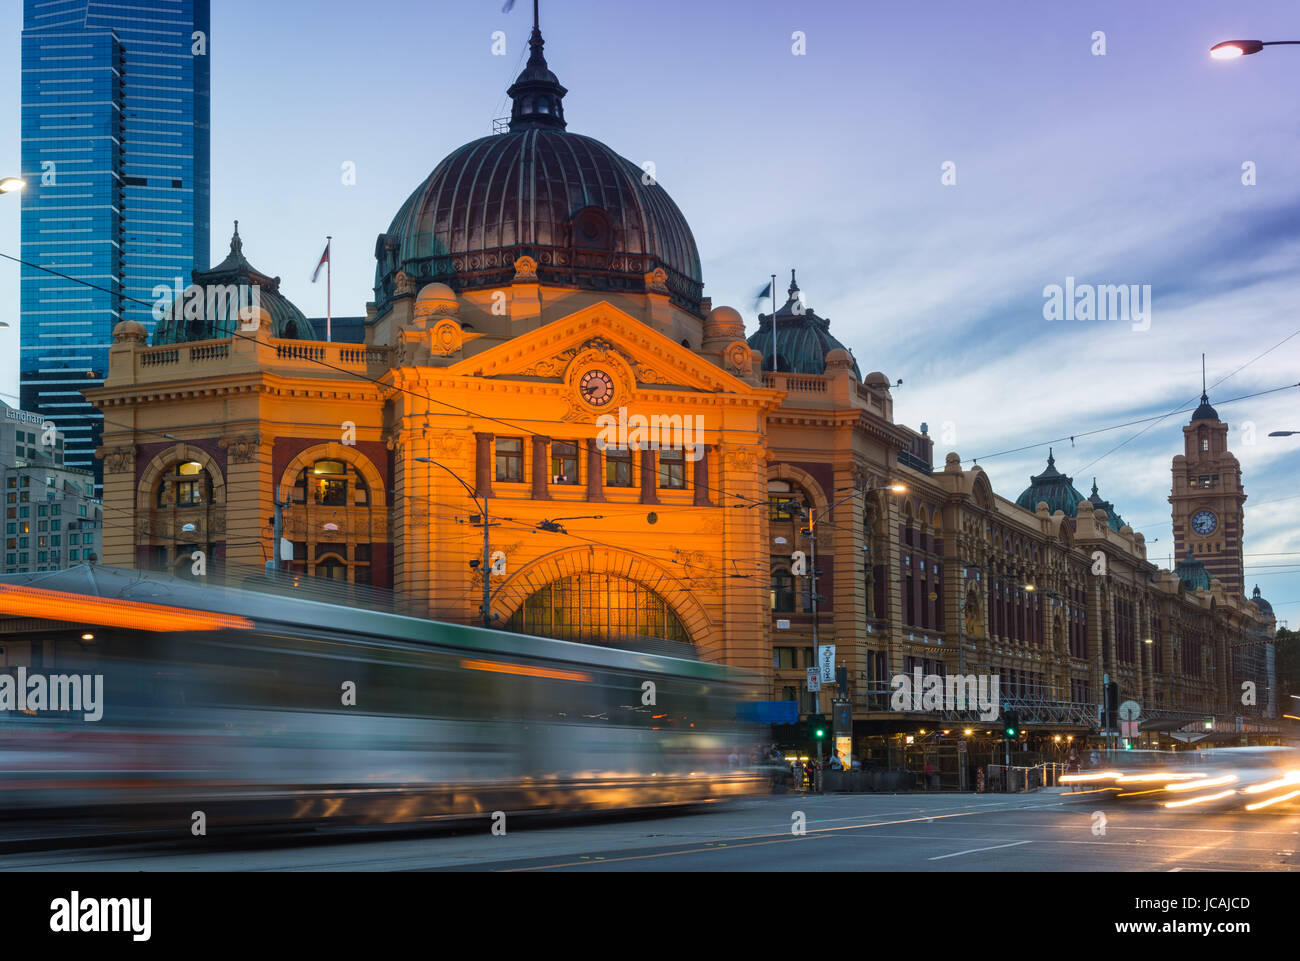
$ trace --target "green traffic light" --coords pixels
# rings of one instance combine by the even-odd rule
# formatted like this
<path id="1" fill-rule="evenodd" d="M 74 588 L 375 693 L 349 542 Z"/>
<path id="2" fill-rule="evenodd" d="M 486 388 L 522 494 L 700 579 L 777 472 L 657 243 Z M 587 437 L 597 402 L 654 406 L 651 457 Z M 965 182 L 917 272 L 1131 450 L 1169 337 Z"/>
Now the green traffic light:
<path id="1" fill-rule="evenodd" d="M 824 737 L 824 729 L 817 729 L 814 735 L 818 738 Z"/>

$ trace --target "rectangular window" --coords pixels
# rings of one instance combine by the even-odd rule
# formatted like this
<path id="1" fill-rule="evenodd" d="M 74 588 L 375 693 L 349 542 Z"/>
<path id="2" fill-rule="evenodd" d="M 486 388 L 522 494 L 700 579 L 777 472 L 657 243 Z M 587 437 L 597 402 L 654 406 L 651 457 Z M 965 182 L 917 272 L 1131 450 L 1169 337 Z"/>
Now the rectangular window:
<path id="1" fill-rule="evenodd" d="M 632 450 L 628 448 L 608 448 L 605 453 L 606 467 L 606 487 L 633 487 L 633 469 Z"/>
<path id="2" fill-rule="evenodd" d="M 658 459 L 659 487 L 667 489 L 683 489 L 685 485 L 685 451 L 681 449 L 661 449 L 658 453 Z"/>
<path id="3" fill-rule="evenodd" d="M 577 442 L 552 442 L 551 449 L 551 466 L 552 482 L 556 484 L 566 484 L 575 485 L 579 483 L 579 456 Z"/>
<path id="4" fill-rule="evenodd" d="M 786 647 L 779 647 L 774 648 L 773 669 L 797 669 L 796 656 L 796 648 Z"/>
<path id="5" fill-rule="evenodd" d="M 524 478 L 523 465 L 523 440 L 519 438 L 498 438 L 496 442 L 495 465 L 495 481 L 509 483 L 522 483 Z"/>

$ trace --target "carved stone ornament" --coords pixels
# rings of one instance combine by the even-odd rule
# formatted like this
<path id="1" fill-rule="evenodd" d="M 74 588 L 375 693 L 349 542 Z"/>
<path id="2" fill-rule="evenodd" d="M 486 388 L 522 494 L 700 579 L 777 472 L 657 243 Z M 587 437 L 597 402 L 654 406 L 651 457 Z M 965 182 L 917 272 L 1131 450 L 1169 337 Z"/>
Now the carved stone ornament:
<path id="1" fill-rule="evenodd" d="M 647 384 L 657 384 L 669 382 L 664 378 L 654 369 L 646 366 L 634 365 L 635 376 L 638 383 Z"/>
<path id="2" fill-rule="evenodd" d="M 667 272 L 661 267 L 660 267 L 645 275 L 645 284 L 648 292 L 663 294 L 669 294 L 669 290 L 667 286 Z"/>
<path id="3" fill-rule="evenodd" d="M 406 328 L 400 327 L 394 332 L 393 355 L 394 365 L 398 367 L 408 366 L 414 358 L 413 345 L 408 343 L 410 333 Z"/>
<path id="4" fill-rule="evenodd" d="M 416 293 L 416 280 L 404 271 L 399 271 L 394 278 L 395 292 L 396 296 L 413 295 Z"/>
<path id="5" fill-rule="evenodd" d="M 579 352 L 579 348 L 572 348 L 545 360 L 537 362 L 521 372 L 525 376 L 547 377 L 556 378 L 562 377 L 569 363 Z"/>
<path id="6" fill-rule="evenodd" d="M 754 469 L 759 463 L 759 454 L 754 448 L 746 447 L 729 447 L 724 454 L 724 462 L 730 470 L 739 471 L 746 471 Z"/>
<path id="7" fill-rule="evenodd" d="M 517 258 L 514 262 L 515 274 L 514 281 L 518 283 L 531 283 L 537 281 L 538 262 L 530 256 L 524 255 Z"/>
<path id="8" fill-rule="evenodd" d="M 568 409 L 562 416 L 562 421 L 573 423 L 588 422 L 592 419 L 592 414 L 590 410 L 571 398 Z"/>
<path id="9" fill-rule="evenodd" d="M 106 451 L 103 456 L 105 474 L 120 474 L 133 472 L 135 464 L 136 448 L 132 446 L 115 448 Z"/>
<path id="10" fill-rule="evenodd" d="M 440 459 L 458 457 L 464 452 L 466 442 L 465 438 L 450 431 L 446 431 L 440 435 L 436 435 L 430 438 L 430 448 L 433 454 Z"/>
<path id="11" fill-rule="evenodd" d="M 729 345 L 724 352 L 724 357 L 727 370 L 732 373 L 745 375 L 752 372 L 752 348 L 744 341 L 736 341 Z"/>
<path id="12" fill-rule="evenodd" d="M 442 356 L 449 356 L 458 352 L 462 349 L 464 340 L 462 328 L 455 320 L 445 319 L 438 322 L 434 327 L 431 334 L 431 349 L 433 353 Z"/>
<path id="13" fill-rule="evenodd" d="M 219 443 L 227 452 L 229 462 L 233 464 L 250 463 L 256 461 L 261 441 L 259 434 L 250 435 L 227 438 L 223 438 Z"/>

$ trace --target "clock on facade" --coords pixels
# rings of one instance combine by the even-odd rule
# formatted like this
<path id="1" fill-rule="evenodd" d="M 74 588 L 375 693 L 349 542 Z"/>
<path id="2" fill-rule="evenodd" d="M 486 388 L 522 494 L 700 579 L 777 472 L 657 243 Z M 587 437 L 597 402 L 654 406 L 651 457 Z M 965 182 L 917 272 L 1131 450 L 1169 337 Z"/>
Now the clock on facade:
<path id="1" fill-rule="evenodd" d="M 1191 519 L 1191 525 L 1194 532 L 1201 535 L 1208 535 L 1213 533 L 1217 529 L 1218 523 L 1217 517 L 1213 512 L 1206 510 L 1202 510 L 1195 513 Z"/>
<path id="2" fill-rule="evenodd" d="M 601 407 L 607 405 L 614 397 L 614 381 L 608 373 L 599 369 L 594 369 L 584 373 L 579 382 L 579 391 L 584 401 L 594 407 Z"/>

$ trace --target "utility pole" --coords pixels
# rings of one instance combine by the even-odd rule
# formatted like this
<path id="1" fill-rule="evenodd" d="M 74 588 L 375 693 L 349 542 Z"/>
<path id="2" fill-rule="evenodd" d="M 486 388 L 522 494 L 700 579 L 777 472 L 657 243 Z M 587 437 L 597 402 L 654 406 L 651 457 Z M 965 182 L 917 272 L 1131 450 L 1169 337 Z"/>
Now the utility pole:
<path id="1" fill-rule="evenodd" d="M 484 495 L 482 509 L 483 537 L 482 580 L 483 585 L 482 594 L 481 614 L 484 627 L 491 627 L 490 600 L 490 525 L 488 513 L 488 498 Z"/>
<path id="2" fill-rule="evenodd" d="M 277 573 L 282 569 L 281 544 L 283 537 L 283 509 L 290 507 L 291 502 L 281 502 L 281 488 L 278 483 L 275 488 L 275 494 L 273 502 L 273 516 L 272 520 L 273 532 L 273 559 L 267 563 L 268 574 Z"/>
<path id="3" fill-rule="evenodd" d="M 482 600 L 480 610 L 482 626 L 490 628 L 493 618 L 490 609 L 490 563 L 491 559 L 490 542 L 490 522 L 488 510 L 488 495 L 483 495 L 481 501 L 478 494 L 458 474 L 439 462 L 426 457 L 414 457 L 414 461 L 428 464 L 441 468 L 465 488 L 471 500 L 481 511 L 480 517 L 483 524 L 483 551 L 480 563 L 482 580 Z"/>

